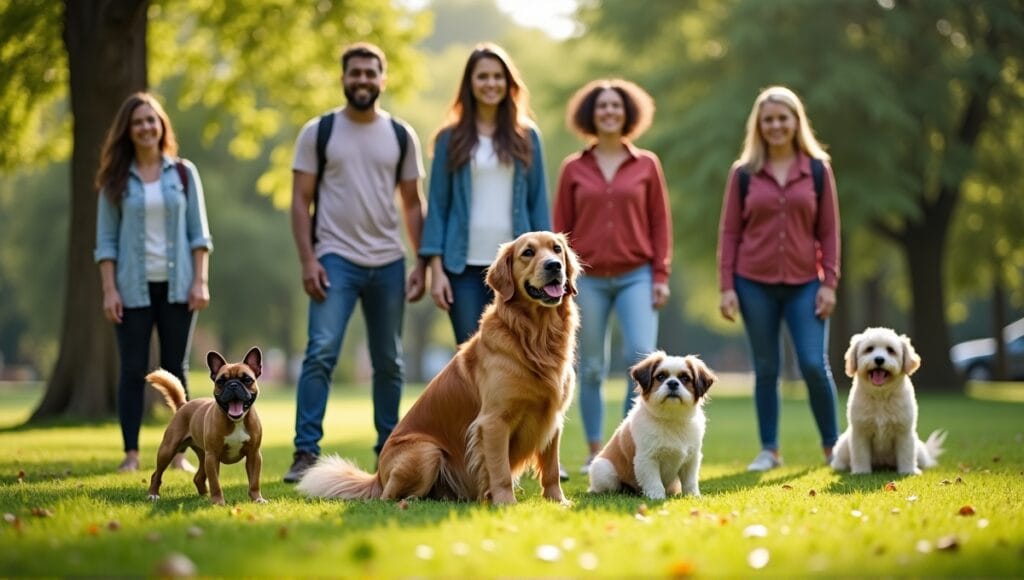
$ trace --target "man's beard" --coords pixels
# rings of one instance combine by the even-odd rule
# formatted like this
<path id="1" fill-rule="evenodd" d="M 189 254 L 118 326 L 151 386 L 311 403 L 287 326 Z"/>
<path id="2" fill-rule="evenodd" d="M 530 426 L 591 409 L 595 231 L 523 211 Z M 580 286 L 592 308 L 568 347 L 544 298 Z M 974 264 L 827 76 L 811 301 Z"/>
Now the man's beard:
<path id="1" fill-rule="evenodd" d="M 351 88 L 346 86 L 344 89 L 345 96 L 349 105 L 360 111 L 365 111 L 371 109 L 380 95 L 380 90 L 373 88 L 366 88 L 367 93 L 366 96 L 359 96 L 357 88 Z"/>

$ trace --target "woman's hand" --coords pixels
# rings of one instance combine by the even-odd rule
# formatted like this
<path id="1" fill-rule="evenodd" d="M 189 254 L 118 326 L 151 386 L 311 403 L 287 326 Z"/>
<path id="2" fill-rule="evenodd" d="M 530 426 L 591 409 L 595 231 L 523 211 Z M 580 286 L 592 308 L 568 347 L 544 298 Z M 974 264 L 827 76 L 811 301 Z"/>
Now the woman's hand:
<path id="1" fill-rule="evenodd" d="M 836 299 L 835 289 L 823 285 L 818 290 L 815 301 L 815 315 L 823 320 L 827 319 L 835 309 Z"/>
<path id="2" fill-rule="evenodd" d="M 667 302 L 670 295 L 670 289 L 668 283 L 653 283 L 652 302 L 654 309 L 661 309 Z"/>
<path id="3" fill-rule="evenodd" d="M 119 293 L 116 289 L 104 290 L 103 297 L 103 310 L 106 319 L 116 324 L 121 324 L 123 316 L 123 304 Z"/>
<path id="4" fill-rule="evenodd" d="M 443 269 L 442 260 L 440 256 L 434 256 L 430 258 L 431 296 L 435 304 L 438 308 L 447 312 L 450 310 L 450 305 L 453 301 L 453 295 L 449 280 Z"/>
<path id="5" fill-rule="evenodd" d="M 725 319 L 731 322 L 735 322 L 739 309 L 737 293 L 733 290 L 726 290 L 721 293 L 720 303 L 719 307 L 721 316 Z"/>
<path id="6" fill-rule="evenodd" d="M 204 282 L 196 281 L 190 288 L 188 299 L 188 308 L 190 312 L 198 311 L 204 309 L 209 305 L 210 299 L 208 284 Z"/>

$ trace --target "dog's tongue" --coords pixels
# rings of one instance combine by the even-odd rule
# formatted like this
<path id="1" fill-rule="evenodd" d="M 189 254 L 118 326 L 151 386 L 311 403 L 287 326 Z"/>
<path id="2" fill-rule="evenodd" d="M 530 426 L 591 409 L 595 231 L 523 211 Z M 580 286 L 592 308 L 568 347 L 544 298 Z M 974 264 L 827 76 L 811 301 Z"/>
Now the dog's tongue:
<path id="1" fill-rule="evenodd" d="M 876 369 L 869 372 L 868 376 L 871 381 L 875 386 L 879 386 L 884 384 L 888 380 L 889 374 L 888 372 L 882 369 Z"/>
<path id="2" fill-rule="evenodd" d="M 237 417 L 243 414 L 243 405 L 241 401 L 237 400 L 234 400 L 229 403 L 228 408 L 228 412 L 230 416 Z"/>
<path id="3" fill-rule="evenodd" d="M 547 294 L 549 296 L 553 298 L 558 298 L 564 295 L 565 291 L 563 285 L 554 283 L 544 286 L 544 290 Z"/>

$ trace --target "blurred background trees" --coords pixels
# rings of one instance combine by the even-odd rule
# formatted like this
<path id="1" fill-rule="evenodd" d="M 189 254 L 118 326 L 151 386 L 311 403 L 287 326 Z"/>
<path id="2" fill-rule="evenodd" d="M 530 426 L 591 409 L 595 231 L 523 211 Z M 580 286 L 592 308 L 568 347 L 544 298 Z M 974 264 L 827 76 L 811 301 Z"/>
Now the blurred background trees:
<path id="1" fill-rule="evenodd" d="M 655 125 L 638 143 L 661 155 L 672 196 L 676 247 L 672 300 L 662 319 L 661 345 L 671 351 L 700 353 L 722 371 L 749 369 L 741 328 L 718 319 L 714 257 L 718 216 L 728 167 L 739 151 L 745 118 L 760 87 L 785 83 L 803 96 L 817 133 L 833 155 L 844 227 L 843 280 L 832 330 L 833 369 L 853 332 L 878 323 L 911 334 L 924 358 L 921 385 L 958 389 L 964 384 L 949 365 L 948 348 L 952 341 L 990 335 L 1023 312 L 1024 242 L 1021 160 L 1024 156 L 1024 3 L 1019 0 L 867 0 L 762 2 L 751 0 L 580 1 L 576 36 L 563 40 L 517 24 L 491 0 L 412 1 L 327 0 L 303 6 L 287 2 L 224 1 L 54 2 L 30 0 L 0 4 L 0 124 L 6 128 L 0 147 L 0 372 L 48 379 L 50 389 L 89 393 L 97 408 L 54 406 L 55 412 L 85 415 L 110 412 L 116 376 L 111 328 L 101 317 L 96 269 L 91 261 L 95 194 L 89 186 L 102 133 L 124 95 L 147 85 L 162 98 L 176 126 L 182 154 L 197 163 L 204 181 L 215 248 L 211 258 L 211 308 L 200 315 L 194 348 L 196 366 L 208 347 L 236 356 L 253 344 L 275 351 L 275 377 L 287 381 L 288 367 L 304 346 L 306 307 L 286 214 L 293 140 L 303 122 L 341 102 L 338 58 L 343 44 L 363 38 L 379 43 L 389 55 L 389 84 L 383 105 L 417 128 L 429 170 L 432 134 L 443 120 L 471 46 L 488 39 L 504 44 L 524 74 L 544 141 L 549 184 L 553 193 L 560 161 L 583 144 L 564 127 L 564 103 L 577 87 L 595 76 L 621 76 L 643 84 L 658 101 Z M 427 380 L 454 345 L 447 322 L 427 300 L 408 308 L 405 330 L 410 380 Z M 71 43 L 71 33 L 99 35 L 104 18 L 133 31 L 118 11 L 141 14 L 141 32 L 103 35 L 109 64 L 87 73 L 102 90 L 76 106 L 75 63 L 104 56 Z M 336 379 L 362 381 L 366 374 L 362 322 L 353 319 Z M 131 81 L 114 85 L 116 68 L 140 68 Z"/>

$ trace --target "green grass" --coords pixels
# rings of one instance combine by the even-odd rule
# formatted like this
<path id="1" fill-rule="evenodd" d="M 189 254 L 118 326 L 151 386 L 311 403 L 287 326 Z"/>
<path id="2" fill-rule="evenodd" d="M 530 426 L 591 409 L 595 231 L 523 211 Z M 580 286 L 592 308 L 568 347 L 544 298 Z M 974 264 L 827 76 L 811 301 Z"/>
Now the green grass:
<path id="1" fill-rule="evenodd" d="M 523 479 L 519 505 L 501 509 L 476 504 L 413 501 L 403 511 L 395 503 L 312 501 L 300 498 L 279 479 L 290 463 L 294 405 L 291 391 L 267 388 L 258 405 L 264 424 L 263 494 L 271 503 L 255 506 L 246 499 L 244 469 L 238 464 L 221 468 L 228 507 L 215 507 L 196 495 L 189 476 L 178 471 L 166 474 L 161 501 L 147 501 L 146 486 L 164 423 L 146 423 L 142 433 L 143 472 L 112 474 L 121 457 L 117 423 L 18 428 L 40 396 L 37 390 L 0 386 L 0 513 L 8 514 L 0 525 L 0 576 L 150 575 L 172 554 L 184 554 L 203 576 L 540 576 L 791 575 L 1020 576 L 1024 567 L 1024 420 L 1020 395 L 973 397 L 919 395 L 921 435 L 941 426 L 950 432 L 940 467 L 915 478 L 883 473 L 859 477 L 836 474 L 823 465 L 808 405 L 790 388 L 783 408 L 782 441 L 786 467 L 764 474 L 746 473 L 744 467 L 757 451 L 755 420 L 750 397 L 725 393 L 744 389 L 726 378 L 706 410 L 709 420 L 701 482 L 702 497 L 653 502 L 630 495 L 587 495 L 585 477 L 576 473 L 585 455 L 577 407 L 571 408 L 563 445 L 563 462 L 574 474 L 564 488 L 574 505 L 567 509 L 541 500 L 535 480 Z M 328 408 L 324 448 L 371 466 L 373 436 L 368 392 L 362 387 L 335 388 Z M 755 571 L 747 561 L 750 553 L 767 549 L 768 564 Z M 622 399 L 609 401 L 609 434 Z M 746 528 L 764 525 L 765 537 L 744 537 Z M 957 548 L 941 550 L 936 546 L 953 537 Z M 967 504 L 977 512 L 972 517 L 958 514 Z M 612 382 L 607 393 L 620 393 L 623 384 Z M 546 550 L 552 552 L 551 562 L 539 558 Z M 418 391 L 409 390 L 405 409 Z M 37 507 L 49 515 L 32 515 Z"/>

